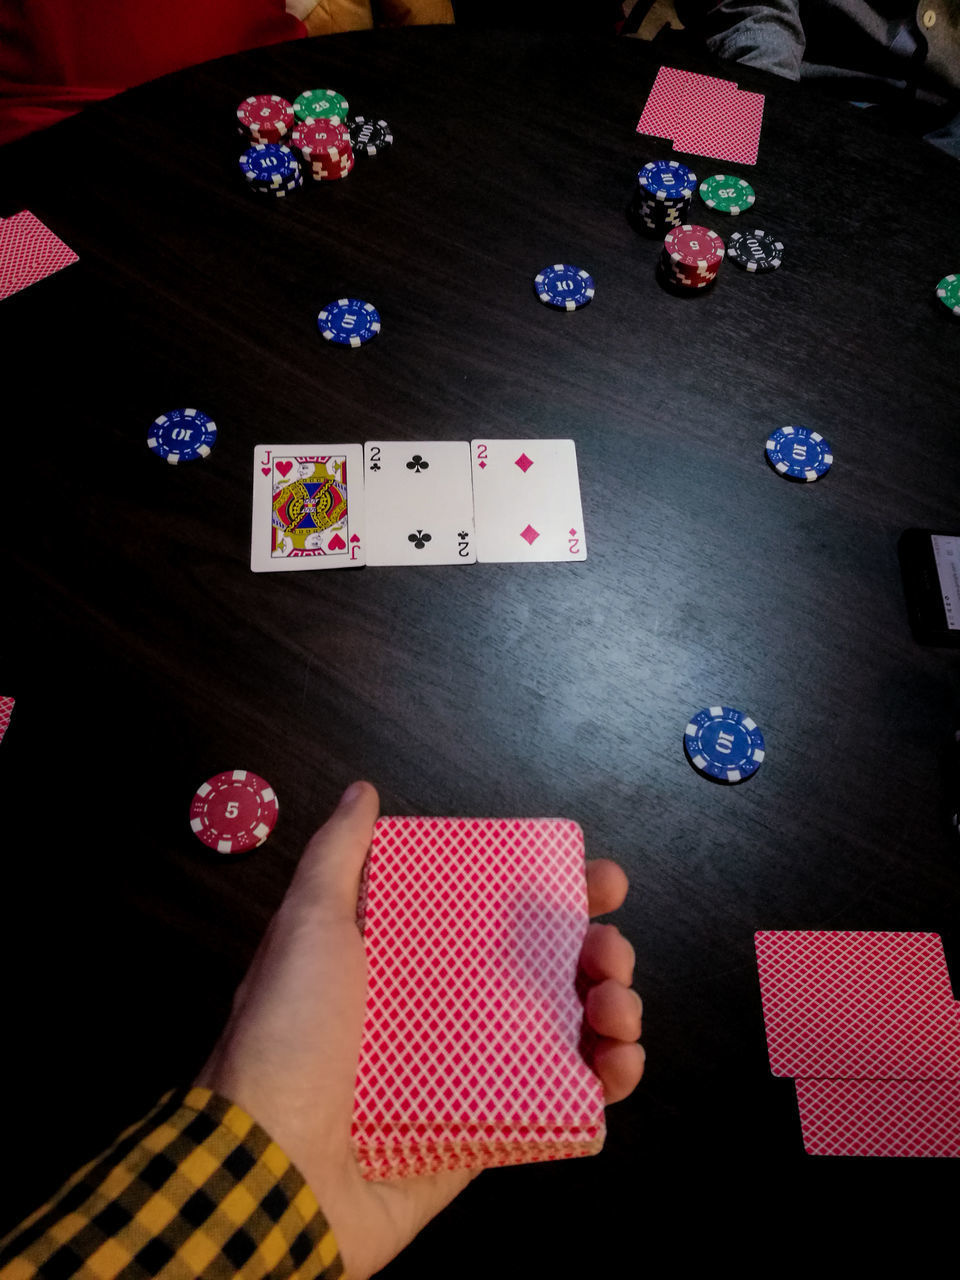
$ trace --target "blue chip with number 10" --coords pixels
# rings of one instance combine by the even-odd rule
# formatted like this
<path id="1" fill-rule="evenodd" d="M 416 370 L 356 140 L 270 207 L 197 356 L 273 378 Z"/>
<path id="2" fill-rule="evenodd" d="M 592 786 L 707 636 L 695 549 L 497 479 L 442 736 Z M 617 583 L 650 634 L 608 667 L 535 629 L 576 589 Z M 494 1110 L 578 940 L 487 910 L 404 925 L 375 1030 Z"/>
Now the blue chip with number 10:
<path id="1" fill-rule="evenodd" d="M 747 779 L 758 770 L 765 756 L 764 736 L 755 721 L 743 712 L 725 706 L 714 706 L 699 711 L 687 725 L 684 734 L 684 746 L 691 764 L 702 774 L 712 779 L 727 783 L 736 783 Z"/>
<path id="2" fill-rule="evenodd" d="M 212 419 L 202 411 L 192 408 L 171 410 L 159 416 L 152 425 L 147 442 L 150 449 L 171 464 L 208 456 L 216 440 L 217 428 Z"/>
<path id="3" fill-rule="evenodd" d="M 584 270 L 566 264 L 556 264 L 544 268 L 534 278 L 535 289 L 541 302 L 554 308 L 572 311 L 584 306 L 593 299 L 595 291 L 593 278 Z"/>
<path id="4" fill-rule="evenodd" d="M 318 314 L 318 328 L 325 339 L 339 345 L 361 346 L 377 335 L 381 329 L 381 317 L 373 305 L 360 299 L 342 298 L 326 305 Z"/>
<path id="5" fill-rule="evenodd" d="M 677 161 L 653 161 L 644 165 L 637 174 L 638 183 L 650 196 L 658 200 L 678 200 L 691 197 L 697 186 L 698 181 L 695 173 L 685 165 Z"/>
<path id="6" fill-rule="evenodd" d="M 808 482 L 815 481 L 827 473 L 833 463 L 833 454 L 830 444 L 818 433 L 802 426 L 787 426 L 778 429 L 767 439 L 765 447 L 766 455 L 770 463 L 779 474 L 789 479 Z"/>

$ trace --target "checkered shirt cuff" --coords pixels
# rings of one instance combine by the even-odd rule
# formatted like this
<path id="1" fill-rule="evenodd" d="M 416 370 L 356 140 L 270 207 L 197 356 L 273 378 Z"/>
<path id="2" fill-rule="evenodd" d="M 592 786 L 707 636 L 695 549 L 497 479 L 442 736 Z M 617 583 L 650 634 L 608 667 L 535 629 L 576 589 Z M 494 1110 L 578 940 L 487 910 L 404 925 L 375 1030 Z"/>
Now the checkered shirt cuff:
<path id="1" fill-rule="evenodd" d="M 77 1172 L 56 1195 L 0 1244 L 0 1280 L 66 1280 L 77 1275 L 86 1280 L 145 1280 L 148 1276 L 169 1280 L 287 1280 L 338 1280 L 344 1273 L 334 1236 L 304 1178 L 266 1132 L 240 1107 L 204 1088 L 168 1093 L 145 1119 L 125 1132 L 108 1152 Z"/>

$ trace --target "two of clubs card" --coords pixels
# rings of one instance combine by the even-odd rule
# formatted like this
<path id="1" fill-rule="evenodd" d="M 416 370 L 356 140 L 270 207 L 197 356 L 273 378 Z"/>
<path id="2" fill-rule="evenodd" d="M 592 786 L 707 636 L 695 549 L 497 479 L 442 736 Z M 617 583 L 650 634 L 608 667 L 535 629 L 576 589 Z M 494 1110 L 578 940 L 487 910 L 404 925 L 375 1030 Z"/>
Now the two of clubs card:
<path id="1" fill-rule="evenodd" d="M 370 441 L 365 444 L 259 445 L 254 455 L 251 569 L 257 572 L 372 566 L 452 565 L 585 560 L 586 550 L 575 443 L 571 440 L 484 440 L 471 441 Z"/>
<path id="2" fill-rule="evenodd" d="M 354 1099 L 352 1141 L 362 1173 L 370 1180 L 587 1156 L 602 1149 L 605 1132 L 602 1084 L 582 1058 L 583 1008 L 577 993 L 579 953 L 589 925 L 583 832 L 575 822 L 558 818 L 507 819 L 384 817 L 376 824 L 359 894 L 358 913 L 367 960 L 368 995 Z"/>
<path id="3" fill-rule="evenodd" d="M 960 1157 L 960 1003 L 955 999 L 941 939 L 934 933 L 791 931 L 761 931 L 754 935 L 771 1072 L 794 1078 L 805 1150 L 811 1155 Z"/>

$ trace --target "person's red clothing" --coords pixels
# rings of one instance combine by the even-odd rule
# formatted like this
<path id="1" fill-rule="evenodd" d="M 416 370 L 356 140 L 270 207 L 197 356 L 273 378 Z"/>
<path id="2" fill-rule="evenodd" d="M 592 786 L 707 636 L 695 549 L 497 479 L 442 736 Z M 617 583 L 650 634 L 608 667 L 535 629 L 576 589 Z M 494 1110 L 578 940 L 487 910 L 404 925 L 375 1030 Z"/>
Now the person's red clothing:
<path id="1" fill-rule="evenodd" d="M 9 141 L 75 113 L 89 102 L 101 100 L 121 90 L 178 69 L 235 51 L 305 36 L 304 24 L 285 11 L 284 0 L 83 0 L 0 0 L 0 143 Z"/>

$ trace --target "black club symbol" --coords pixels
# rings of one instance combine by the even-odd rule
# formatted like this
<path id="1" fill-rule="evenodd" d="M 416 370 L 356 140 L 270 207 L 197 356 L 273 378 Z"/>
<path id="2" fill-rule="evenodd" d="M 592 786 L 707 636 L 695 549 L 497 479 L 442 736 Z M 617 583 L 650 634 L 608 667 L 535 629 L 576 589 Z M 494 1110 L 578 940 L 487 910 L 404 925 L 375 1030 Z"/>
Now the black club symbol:
<path id="1" fill-rule="evenodd" d="M 412 459 L 406 464 L 407 469 L 411 470 L 418 474 L 422 471 L 429 469 L 429 463 L 423 459 L 421 455 L 414 455 Z"/>
<path id="2" fill-rule="evenodd" d="M 431 535 L 420 530 L 407 536 L 409 540 L 419 550 L 423 549 L 428 542 L 431 541 Z"/>

